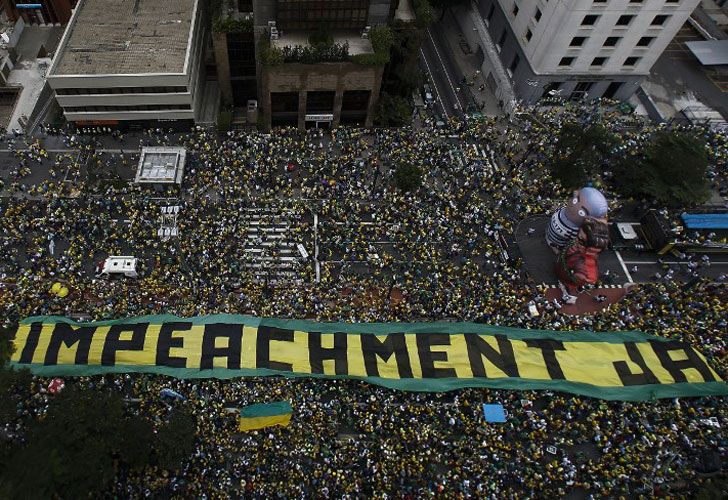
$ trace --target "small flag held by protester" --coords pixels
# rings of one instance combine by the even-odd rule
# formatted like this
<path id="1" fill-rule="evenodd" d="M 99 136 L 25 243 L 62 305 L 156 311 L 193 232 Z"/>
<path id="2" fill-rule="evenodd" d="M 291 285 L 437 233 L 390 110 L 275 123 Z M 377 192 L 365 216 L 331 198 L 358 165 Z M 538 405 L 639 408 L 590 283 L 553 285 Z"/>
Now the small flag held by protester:
<path id="1" fill-rule="evenodd" d="M 290 422 L 292 414 L 292 409 L 290 403 L 286 401 L 263 404 L 256 404 L 244 407 L 240 412 L 239 421 L 239 431 L 245 431 L 254 430 L 276 425 L 288 426 Z"/>

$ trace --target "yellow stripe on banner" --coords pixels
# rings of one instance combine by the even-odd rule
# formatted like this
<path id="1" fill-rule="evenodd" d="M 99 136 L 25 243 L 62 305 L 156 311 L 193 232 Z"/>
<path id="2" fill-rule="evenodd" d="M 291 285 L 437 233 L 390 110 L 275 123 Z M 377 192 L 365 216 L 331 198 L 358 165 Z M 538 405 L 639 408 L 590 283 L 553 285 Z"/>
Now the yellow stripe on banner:
<path id="1" fill-rule="evenodd" d="M 244 431 L 255 430 L 277 425 L 286 426 L 290 424 L 292 414 L 268 416 L 239 418 L 239 430 Z"/>

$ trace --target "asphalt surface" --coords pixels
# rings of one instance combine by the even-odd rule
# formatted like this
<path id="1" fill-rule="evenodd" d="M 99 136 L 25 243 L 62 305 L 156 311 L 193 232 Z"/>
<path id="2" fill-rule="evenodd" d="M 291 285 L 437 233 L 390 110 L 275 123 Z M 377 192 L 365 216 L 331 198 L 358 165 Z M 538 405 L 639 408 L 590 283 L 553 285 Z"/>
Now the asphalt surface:
<path id="1" fill-rule="evenodd" d="M 448 56 L 450 49 L 445 38 L 443 30 L 447 28 L 442 21 L 434 24 L 427 30 L 421 49 L 421 64 L 427 75 L 436 96 L 436 111 L 445 118 L 452 116 L 459 116 L 463 108 L 463 103 L 458 91 L 459 83 L 463 76 L 451 57 Z"/>
<path id="2" fill-rule="evenodd" d="M 703 260 L 702 255 L 689 254 L 682 258 L 670 253 L 662 257 L 651 251 L 640 251 L 634 248 L 605 249 L 599 257 L 600 283 L 607 285 L 624 285 L 655 282 L 664 279 L 671 269 L 670 280 L 687 283 L 696 275 L 714 280 L 728 273 L 728 255 L 715 254 L 708 256 L 708 261 Z M 549 221 L 549 215 L 540 215 L 524 219 L 517 228 L 515 238 L 523 259 L 525 268 L 536 283 L 549 286 L 556 286 L 558 282 L 554 269 L 555 257 L 552 251 L 545 243 L 544 234 Z M 696 267 L 690 270 L 689 265 Z"/>

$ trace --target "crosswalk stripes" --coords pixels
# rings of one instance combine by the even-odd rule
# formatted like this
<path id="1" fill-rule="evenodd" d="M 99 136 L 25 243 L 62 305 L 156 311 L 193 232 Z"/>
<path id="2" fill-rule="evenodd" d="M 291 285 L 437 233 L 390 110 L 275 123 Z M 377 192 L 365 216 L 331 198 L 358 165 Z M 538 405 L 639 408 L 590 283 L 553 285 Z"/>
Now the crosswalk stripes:
<path id="1" fill-rule="evenodd" d="M 472 143 L 469 145 L 475 153 L 474 159 L 480 161 L 484 166 L 485 173 L 493 174 L 497 172 L 498 168 L 493 151 L 488 144 L 479 146 L 478 144 Z"/>
<path id="2" fill-rule="evenodd" d="M 250 259 L 244 263 L 243 267 L 249 271 L 257 282 L 266 282 L 272 285 L 286 283 L 300 284 L 302 281 L 300 277 L 300 256 L 297 252 L 296 244 L 291 237 L 291 212 L 275 207 L 247 207 L 244 213 L 247 227 L 242 244 Z"/>
<path id="3" fill-rule="evenodd" d="M 536 285 L 536 288 L 542 291 L 545 291 L 549 289 L 558 289 L 559 287 L 558 285 L 554 284 L 541 283 L 541 284 Z M 593 289 L 615 289 L 624 288 L 624 285 L 604 284 L 606 285 L 598 285 L 593 287 Z"/>

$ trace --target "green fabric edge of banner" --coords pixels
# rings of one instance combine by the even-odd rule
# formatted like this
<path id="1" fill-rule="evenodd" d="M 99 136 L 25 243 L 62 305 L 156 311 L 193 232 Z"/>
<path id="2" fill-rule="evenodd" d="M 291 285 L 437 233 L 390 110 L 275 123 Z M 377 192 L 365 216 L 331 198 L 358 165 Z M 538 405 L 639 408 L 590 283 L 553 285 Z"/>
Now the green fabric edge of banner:
<path id="1" fill-rule="evenodd" d="M 160 324 L 168 322 L 190 322 L 196 325 L 220 323 L 241 324 L 253 327 L 268 326 L 291 330 L 311 332 L 361 334 L 379 334 L 402 333 L 408 334 L 429 333 L 464 334 L 469 333 L 490 335 L 503 334 L 512 339 L 534 338 L 540 335 L 562 341 L 573 342 L 592 342 L 621 343 L 626 341 L 641 342 L 652 340 L 666 342 L 675 340 L 647 334 L 640 331 L 595 332 L 582 330 L 560 331 L 503 327 L 470 322 L 392 323 L 348 323 L 338 322 L 322 323 L 306 320 L 294 320 L 270 318 L 262 318 L 240 315 L 219 314 L 213 315 L 182 318 L 171 315 L 152 315 L 94 322 L 77 322 L 61 316 L 36 316 L 23 319 L 20 324 L 27 324 L 35 322 L 52 323 L 67 323 L 76 326 L 108 326 L 118 324 L 126 324 L 143 323 Z"/>
<path id="2" fill-rule="evenodd" d="M 284 402 L 261 403 L 247 406 L 241 409 L 240 413 L 240 417 L 243 418 L 268 417 L 273 416 L 286 415 L 292 413 L 292 408 L 289 402 L 283 401 Z"/>
<path id="3" fill-rule="evenodd" d="M 416 392 L 443 392 L 465 388 L 485 388 L 515 390 L 550 390 L 570 393 L 604 400 L 645 401 L 664 398 L 709 396 L 728 396 L 728 385 L 724 382 L 679 383 L 616 387 L 603 387 L 587 384 L 562 380 L 542 380 L 515 378 L 484 379 L 480 378 L 406 379 L 388 379 L 376 377 L 291 373 L 265 369 L 246 369 L 232 370 L 221 368 L 202 370 L 191 368 L 175 368 L 156 366 L 143 366 L 121 365 L 114 366 L 88 365 L 58 365 L 22 364 L 15 362 L 8 362 L 10 366 L 20 369 L 27 368 L 35 375 L 51 377 L 56 376 L 86 376 L 110 373 L 145 373 L 163 375 L 184 379 L 205 378 L 227 379 L 241 377 L 282 376 L 290 378 L 317 378 L 358 380 L 393 389 Z"/>

